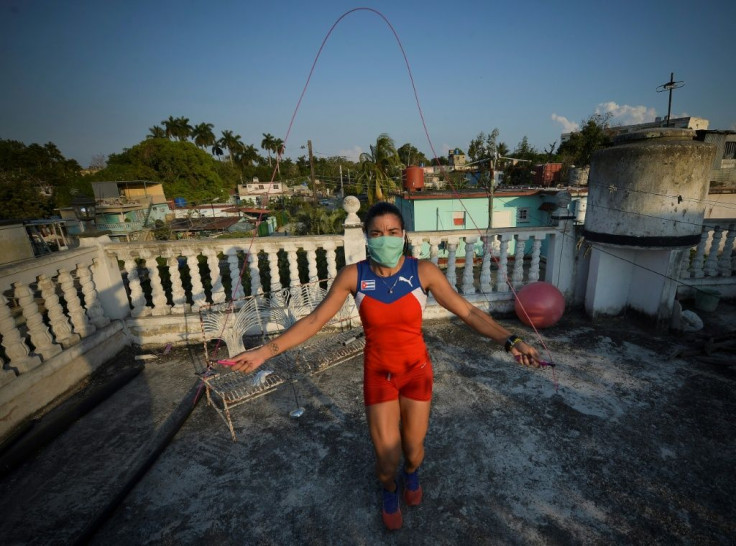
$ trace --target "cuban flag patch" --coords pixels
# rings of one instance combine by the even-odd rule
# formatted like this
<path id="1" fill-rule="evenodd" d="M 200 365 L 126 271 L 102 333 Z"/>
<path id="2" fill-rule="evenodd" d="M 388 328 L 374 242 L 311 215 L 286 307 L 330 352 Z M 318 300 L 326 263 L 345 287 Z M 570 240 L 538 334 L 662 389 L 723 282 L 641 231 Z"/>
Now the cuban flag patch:
<path id="1" fill-rule="evenodd" d="M 375 280 L 362 280 L 361 283 L 361 290 L 364 291 L 375 291 Z"/>

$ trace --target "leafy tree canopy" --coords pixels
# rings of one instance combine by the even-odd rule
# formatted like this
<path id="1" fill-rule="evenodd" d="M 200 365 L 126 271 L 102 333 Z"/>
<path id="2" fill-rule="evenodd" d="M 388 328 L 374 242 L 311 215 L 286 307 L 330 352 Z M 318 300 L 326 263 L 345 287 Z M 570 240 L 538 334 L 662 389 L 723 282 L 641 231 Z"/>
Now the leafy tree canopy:
<path id="1" fill-rule="evenodd" d="M 610 121 L 612 117 L 611 113 L 604 114 L 594 114 L 581 122 L 581 130 L 571 134 L 568 140 L 560 144 L 557 152 L 564 164 L 569 165 L 585 166 L 589 165 L 592 155 L 596 150 L 607 146 L 611 144 L 611 138 Z"/>
<path id="2" fill-rule="evenodd" d="M 199 149 L 194 143 L 183 141 L 175 141 L 164 138 L 149 138 L 119 154 L 111 154 L 108 158 L 108 167 L 92 175 L 91 180 L 149 180 L 163 183 L 167 198 L 183 197 L 190 201 L 198 202 L 207 201 L 213 198 L 226 198 L 228 190 L 234 187 L 238 178 L 236 170 L 228 163 L 222 163 L 215 160 L 206 151 Z"/>
<path id="3" fill-rule="evenodd" d="M 80 181 L 81 166 L 74 160 L 66 159 L 52 142 L 43 145 L 33 144 L 27 146 L 19 141 L 0 139 L 0 219 L 26 219 L 47 217 L 53 215 L 53 209 L 68 204 L 73 194 L 79 192 L 84 186 Z"/>
<path id="4" fill-rule="evenodd" d="M 414 165 L 422 165 L 429 166 L 433 163 L 420 151 L 416 147 L 409 143 L 406 143 L 398 148 L 397 152 L 401 161 L 405 166 Z"/>

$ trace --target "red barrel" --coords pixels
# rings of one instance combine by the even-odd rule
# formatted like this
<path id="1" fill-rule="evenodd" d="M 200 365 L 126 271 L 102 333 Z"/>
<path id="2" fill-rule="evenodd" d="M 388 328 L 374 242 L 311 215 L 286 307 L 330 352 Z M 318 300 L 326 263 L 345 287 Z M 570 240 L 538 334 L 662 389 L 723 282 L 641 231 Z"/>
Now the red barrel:
<path id="1" fill-rule="evenodd" d="M 424 186 L 424 172 L 422 168 L 417 166 L 410 166 L 403 170 L 402 176 L 403 186 L 404 190 L 410 192 L 423 190 Z"/>

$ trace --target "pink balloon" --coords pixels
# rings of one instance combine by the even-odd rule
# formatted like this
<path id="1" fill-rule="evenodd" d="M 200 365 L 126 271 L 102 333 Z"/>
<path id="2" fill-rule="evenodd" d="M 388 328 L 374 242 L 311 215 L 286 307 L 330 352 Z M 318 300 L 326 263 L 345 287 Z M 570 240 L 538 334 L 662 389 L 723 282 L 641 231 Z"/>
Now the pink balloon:
<path id="1" fill-rule="evenodd" d="M 563 315 L 565 308 L 564 296 L 554 285 L 544 282 L 535 282 L 522 287 L 517 293 L 517 298 L 515 302 L 515 311 L 519 319 L 525 324 L 539 328 L 547 328 L 557 323 Z"/>

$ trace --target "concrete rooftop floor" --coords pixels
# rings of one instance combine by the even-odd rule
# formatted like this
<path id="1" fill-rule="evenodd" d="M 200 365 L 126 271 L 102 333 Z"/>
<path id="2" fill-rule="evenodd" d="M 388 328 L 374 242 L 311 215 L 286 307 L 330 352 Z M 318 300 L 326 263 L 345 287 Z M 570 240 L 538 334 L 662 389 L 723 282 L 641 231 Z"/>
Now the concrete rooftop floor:
<path id="1" fill-rule="evenodd" d="M 233 410 L 238 442 L 232 442 L 224 422 L 202 399 L 165 449 L 131 490 L 126 486 L 169 430 L 171 416 L 190 403 L 202 356 L 201 346 L 179 348 L 146 363 L 144 371 L 0 481 L 0 534 L 3 544 L 67 544 L 81 540 L 96 544 L 604 544 L 732 544 L 736 535 L 736 371 L 730 363 L 707 363 L 692 357 L 669 358 L 676 348 L 696 347 L 705 337 L 735 330 L 736 306 L 722 300 L 716 313 L 701 313 L 707 328 L 696 334 L 677 336 L 647 332 L 628 317 L 591 321 L 579 311 L 569 311 L 558 325 L 541 332 L 558 365 L 555 378 L 550 370 L 527 370 L 515 364 L 498 346 L 472 333 L 458 320 L 425 323 L 425 334 L 435 366 L 435 394 L 421 475 L 425 494 L 421 507 L 403 508 L 404 528 L 394 533 L 384 530 L 380 516 L 380 488 L 373 474 L 373 453 L 363 413 L 361 360 L 354 359 L 297 383 L 298 402 L 307 409 L 299 420 L 288 417 L 297 404 L 289 384 Z M 133 348 L 105 370 L 107 374 L 133 365 Z M 532 340 L 534 336 L 512 316 L 499 321 Z"/>

